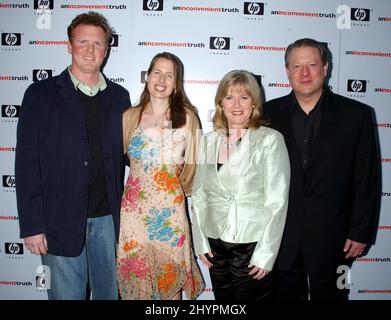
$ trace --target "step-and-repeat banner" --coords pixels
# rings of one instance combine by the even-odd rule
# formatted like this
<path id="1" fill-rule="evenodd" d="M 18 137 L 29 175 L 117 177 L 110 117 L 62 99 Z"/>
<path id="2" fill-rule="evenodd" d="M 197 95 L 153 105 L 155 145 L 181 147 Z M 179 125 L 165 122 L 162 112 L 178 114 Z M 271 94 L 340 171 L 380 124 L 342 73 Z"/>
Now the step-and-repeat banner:
<path id="1" fill-rule="evenodd" d="M 391 299 L 391 201 L 391 154 L 390 150 L 391 110 L 391 2 L 387 0 L 308 0 L 269 0 L 265 2 L 230 0 L 213 1 L 199 0 L 114 0 L 110 1 L 86 0 L 24 0 L 18 1 L 0 0 L 0 103 L 1 107 L 0 130 L 0 299 L 47 299 L 46 289 L 49 284 L 49 271 L 42 265 L 39 257 L 30 254 L 19 237 L 18 217 L 15 194 L 14 161 L 18 117 L 24 92 L 30 83 L 58 75 L 70 62 L 70 56 L 67 52 L 67 26 L 77 14 L 92 10 L 104 14 L 116 31 L 112 39 L 110 56 L 104 72 L 113 81 L 129 89 L 133 103 L 137 101 L 144 85 L 144 74 L 153 56 L 158 52 L 169 51 L 177 55 L 185 65 L 185 88 L 193 104 L 198 108 L 205 133 L 212 129 L 211 119 L 214 108 L 214 97 L 219 81 L 226 72 L 235 69 L 246 69 L 260 77 L 266 101 L 287 94 L 291 90 L 285 73 L 283 56 L 287 45 L 299 38 L 310 37 L 326 43 L 332 53 L 332 75 L 329 84 L 335 92 L 371 105 L 376 113 L 376 123 L 381 148 L 382 182 L 381 208 L 375 242 L 366 256 L 356 259 L 351 268 L 341 265 L 339 283 L 342 287 L 350 287 L 350 299 Z M 198 299 L 213 299 L 208 272 L 201 265 L 207 284 L 205 291 Z"/>

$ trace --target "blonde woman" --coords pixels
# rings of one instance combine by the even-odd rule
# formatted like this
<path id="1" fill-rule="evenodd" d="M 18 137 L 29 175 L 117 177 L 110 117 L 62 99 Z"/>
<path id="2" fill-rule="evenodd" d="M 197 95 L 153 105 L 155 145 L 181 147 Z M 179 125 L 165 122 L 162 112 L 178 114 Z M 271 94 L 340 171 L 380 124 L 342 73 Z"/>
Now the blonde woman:
<path id="1" fill-rule="evenodd" d="M 275 130 L 265 127 L 262 118 L 262 109 L 259 85 L 253 75 L 246 71 L 230 71 L 224 76 L 218 87 L 215 99 L 216 111 L 213 119 L 214 131 L 204 136 L 201 140 L 192 198 L 193 202 L 193 229 L 195 250 L 204 264 L 209 269 L 214 293 L 216 300 L 227 302 L 243 302 L 270 298 L 271 288 L 271 271 L 278 252 L 286 217 L 290 176 L 289 160 L 283 136 Z"/>

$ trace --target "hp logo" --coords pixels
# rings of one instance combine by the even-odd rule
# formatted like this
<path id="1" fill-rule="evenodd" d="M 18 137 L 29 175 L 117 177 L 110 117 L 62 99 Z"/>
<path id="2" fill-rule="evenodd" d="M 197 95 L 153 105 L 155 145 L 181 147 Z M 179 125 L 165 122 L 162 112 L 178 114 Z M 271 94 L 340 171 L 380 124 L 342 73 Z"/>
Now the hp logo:
<path id="1" fill-rule="evenodd" d="M 163 9 L 163 0 L 144 0 L 143 9 L 143 10 L 154 11 L 162 11 Z"/>
<path id="2" fill-rule="evenodd" d="M 351 11 L 351 20 L 356 21 L 369 21 L 370 19 L 370 11 L 369 9 L 357 8 L 352 8 Z"/>
<path id="3" fill-rule="evenodd" d="M 347 88 L 349 92 L 366 92 L 366 80 L 354 80 L 350 79 L 349 81 L 348 79 L 348 88 Z"/>
<path id="4" fill-rule="evenodd" d="M 227 37 L 211 37 L 210 40 L 210 49 L 219 50 L 229 50 L 230 48 L 230 39 Z"/>
<path id="5" fill-rule="evenodd" d="M 244 5 L 244 14 L 251 15 L 263 15 L 264 13 L 264 4 L 259 2 L 245 2 Z"/>

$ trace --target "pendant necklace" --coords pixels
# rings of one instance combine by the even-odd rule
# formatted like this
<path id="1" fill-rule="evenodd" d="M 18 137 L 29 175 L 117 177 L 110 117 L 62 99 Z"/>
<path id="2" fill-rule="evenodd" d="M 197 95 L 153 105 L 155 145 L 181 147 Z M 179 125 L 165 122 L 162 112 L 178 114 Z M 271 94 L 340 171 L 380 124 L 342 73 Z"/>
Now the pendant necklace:
<path id="1" fill-rule="evenodd" d="M 154 128 L 158 128 L 163 129 L 167 127 L 165 124 L 164 126 L 164 122 L 166 122 L 167 108 L 166 111 L 162 114 L 156 119 L 154 116 L 152 111 L 151 110 L 151 115 L 154 121 Z M 165 120 L 163 122 L 163 126 L 159 124 L 160 121 L 164 116 Z"/>
<path id="2" fill-rule="evenodd" d="M 223 141 L 223 145 L 228 149 L 230 149 L 234 147 L 238 146 L 241 141 L 243 133 L 242 135 L 241 133 L 241 135 L 237 140 L 230 142 L 228 142 L 228 136 L 225 136 L 224 140 Z"/>
<path id="3" fill-rule="evenodd" d="M 225 138 L 223 142 L 223 144 L 227 149 L 231 149 L 232 147 L 236 146 L 240 143 L 241 139 L 240 137 L 239 139 L 232 142 L 228 142 L 228 138 Z"/>

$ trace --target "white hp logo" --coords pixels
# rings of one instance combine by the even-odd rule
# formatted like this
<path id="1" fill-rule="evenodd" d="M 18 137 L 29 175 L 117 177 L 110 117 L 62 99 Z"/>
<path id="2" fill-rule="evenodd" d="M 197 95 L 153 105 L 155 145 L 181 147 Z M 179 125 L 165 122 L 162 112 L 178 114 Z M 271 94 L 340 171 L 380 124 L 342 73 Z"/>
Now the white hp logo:
<path id="1" fill-rule="evenodd" d="M 5 113 L 7 117 L 14 117 L 17 113 L 17 108 L 15 106 L 11 105 L 7 105 L 5 108 Z"/>
<path id="2" fill-rule="evenodd" d="M 362 91 L 363 87 L 363 85 L 362 81 L 358 80 L 354 80 L 353 82 L 352 80 L 351 87 L 352 91 L 357 92 L 358 92 Z"/>
<path id="3" fill-rule="evenodd" d="M 7 180 L 5 181 L 7 186 L 10 187 L 15 187 L 15 176 L 9 176 L 5 179 Z"/>
<path id="4" fill-rule="evenodd" d="M 50 7 L 50 1 L 48 0 L 40 0 L 39 2 L 38 0 L 37 7 L 40 9 L 49 9 Z"/>
<path id="5" fill-rule="evenodd" d="M 224 49 L 226 45 L 226 40 L 224 38 L 220 37 L 216 37 L 216 38 L 213 43 L 215 48 L 218 49 Z"/>
<path id="6" fill-rule="evenodd" d="M 252 3 L 249 3 L 248 8 L 247 8 L 249 13 L 252 15 L 256 15 L 260 12 L 261 8 L 259 4 L 254 2 L 250 2 Z"/>
<path id="7" fill-rule="evenodd" d="M 366 18 L 366 11 L 364 9 L 360 8 L 355 10 L 354 15 L 356 19 L 356 20 L 361 21 L 365 20 Z"/>
<path id="8" fill-rule="evenodd" d="M 39 70 L 36 75 L 37 79 L 38 80 L 40 81 L 48 78 L 49 76 L 48 72 L 45 70 Z"/>
<path id="9" fill-rule="evenodd" d="M 159 9 L 159 1 L 155 0 L 148 0 L 147 2 L 147 6 L 149 10 L 154 11 L 158 9 Z"/>
<path id="10" fill-rule="evenodd" d="M 21 250 L 19 245 L 15 243 L 10 243 L 8 246 L 8 252 L 12 254 L 18 254 L 20 251 Z"/>
<path id="11" fill-rule="evenodd" d="M 12 46 L 16 44 L 18 39 L 17 35 L 12 33 L 8 33 L 10 34 L 7 34 L 5 38 L 5 43 L 6 41 L 7 45 Z"/>

